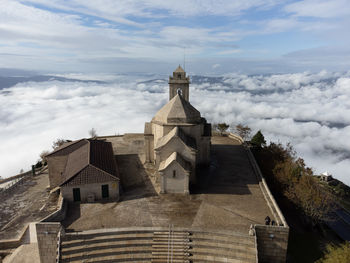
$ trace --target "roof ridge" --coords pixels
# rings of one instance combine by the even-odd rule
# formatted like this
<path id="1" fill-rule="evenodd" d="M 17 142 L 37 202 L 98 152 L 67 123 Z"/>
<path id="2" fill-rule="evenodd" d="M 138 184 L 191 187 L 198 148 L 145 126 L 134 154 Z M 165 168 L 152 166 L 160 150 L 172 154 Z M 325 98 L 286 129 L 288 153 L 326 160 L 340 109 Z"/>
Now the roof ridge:
<path id="1" fill-rule="evenodd" d="M 75 141 L 69 142 L 67 142 L 62 145 L 53 150 L 52 152 L 46 155 L 47 156 L 49 156 L 55 153 L 59 152 L 64 149 L 66 149 L 66 148 L 76 144 L 77 143 L 81 141 L 88 140 L 85 138 L 80 139 Z M 63 145 L 66 144 L 68 145 Z"/>

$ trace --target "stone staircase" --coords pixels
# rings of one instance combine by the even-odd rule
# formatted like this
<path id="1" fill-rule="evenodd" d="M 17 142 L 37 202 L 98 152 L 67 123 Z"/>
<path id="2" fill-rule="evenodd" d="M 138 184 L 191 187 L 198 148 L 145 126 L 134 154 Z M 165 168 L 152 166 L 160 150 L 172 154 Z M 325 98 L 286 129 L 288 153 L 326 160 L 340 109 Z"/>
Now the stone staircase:
<path id="1" fill-rule="evenodd" d="M 213 232 L 201 232 L 193 231 L 190 238 L 191 242 L 190 241 L 191 246 L 189 258 L 190 262 L 199 262 L 203 263 L 208 262 L 219 262 L 242 263 L 256 263 L 256 254 L 255 241 L 254 237 L 246 235 L 235 234 L 229 233 L 226 234 Z"/>
<path id="2" fill-rule="evenodd" d="M 190 245 L 189 247 L 190 238 L 189 240 L 190 233 L 185 231 L 174 231 L 170 230 L 168 231 L 160 231 L 154 232 L 153 240 L 152 245 L 152 263 L 162 263 L 167 262 L 180 263 L 190 263 L 189 258 L 189 253 Z"/>
<path id="3" fill-rule="evenodd" d="M 104 232 L 102 229 L 101 232 L 83 233 L 68 233 L 62 238 L 61 249 L 61 262 L 150 262 L 152 255 L 152 247 L 153 231 L 118 231 Z"/>
<path id="4" fill-rule="evenodd" d="M 190 232 L 182 229 L 169 230 L 162 228 L 142 228 L 134 230 L 109 230 L 105 229 L 75 233 L 67 233 L 62 237 L 61 250 L 61 262 L 102 262 L 106 263 L 117 262 L 137 262 L 160 263 L 207 263 L 219 262 L 242 263 L 256 263 L 256 253 L 254 237 L 237 234 L 217 232 L 207 232 L 195 230 Z"/>

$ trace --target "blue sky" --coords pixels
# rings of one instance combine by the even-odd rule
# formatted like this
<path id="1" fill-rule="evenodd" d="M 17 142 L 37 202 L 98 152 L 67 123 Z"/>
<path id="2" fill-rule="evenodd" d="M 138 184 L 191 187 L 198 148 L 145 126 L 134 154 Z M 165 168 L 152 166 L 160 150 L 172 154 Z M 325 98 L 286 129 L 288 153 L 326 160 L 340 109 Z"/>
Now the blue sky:
<path id="1" fill-rule="evenodd" d="M 277 73 L 326 70 L 331 71 L 347 71 L 350 65 L 350 37 L 348 32 L 350 27 L 350 6 L 348 0 L 313 0 L 293 1 L 271 0 L 216 0 L 179 0 L 175 1 L 153 0 L 138 1 L 126 0 L 122 1 L 106 0 L 0 0 L 0 67 L 7 68 L 33 69 L 38 71 L 67 72 L 141 72 L 151 73 L 151 69 L 161 73 L 169 73 L 176 64 L 182 63 L 185 51 L 187 64 L 192 72 L 217 74 L 235 71 L 246 73 Z"/>

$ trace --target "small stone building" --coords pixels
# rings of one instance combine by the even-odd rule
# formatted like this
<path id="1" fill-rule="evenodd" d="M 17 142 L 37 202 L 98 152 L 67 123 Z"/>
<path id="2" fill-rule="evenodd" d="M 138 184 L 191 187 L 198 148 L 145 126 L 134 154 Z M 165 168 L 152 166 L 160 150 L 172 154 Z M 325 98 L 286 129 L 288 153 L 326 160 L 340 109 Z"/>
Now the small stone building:
<path id="1" fill-rule="evenodd" d="M 50 188 L 60 187 L 63 198 L 69 201 L 76 201 L 89 202 L 106 199 L 114 200 L 119 199 L 119 180 L 118 171 L 111 143 L 99 140 L 85 139 L 80 140 L 65 144 L 54 151 L 47 156 L 49 170 Z"/>
<path id="2" fill-rule="evenodd" d="M 158 111 L 152 121 L 145 124 L 146 156 L 146 162 L 153 163 L 157 170 L 160 183 L 160 188 L 162 193 L 189 193 L 189 184 L 196 184 L 196 171 L 198 166 L 210 164 L 210 148 L 211 126 L 205 119 L 201 117 L 200 112 L 191 105 L 189 101 L 189 79 L 184 71 L 180 66 L 173 72 L 173 76 L 169 78 L 169 102 Z"/>

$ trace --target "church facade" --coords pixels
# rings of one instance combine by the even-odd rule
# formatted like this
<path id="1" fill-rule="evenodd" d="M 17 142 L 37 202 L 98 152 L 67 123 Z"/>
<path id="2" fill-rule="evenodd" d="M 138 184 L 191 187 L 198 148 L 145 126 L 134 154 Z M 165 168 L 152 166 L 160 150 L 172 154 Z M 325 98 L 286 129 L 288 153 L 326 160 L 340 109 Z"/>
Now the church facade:
<path id="1" fill-rule="evenodd" d="M 190 81 L 183 69 L 179 66 L 173 73 L 173 76 L 169 77 L 169 102 L 161 108 L 150 122 L 145 123 L 145 144 L 146 162 L 154 164 L 160 184 L 160 193 L 189 193 L 189 186 L 196 183 L 196 172 L 198 167 L 204 165 L 208 165 L 210 161 L 210 151 L 211 125 L 201 116 L 200 112 L 191 105 L 189 101 L 189 87 Z"/>

